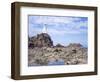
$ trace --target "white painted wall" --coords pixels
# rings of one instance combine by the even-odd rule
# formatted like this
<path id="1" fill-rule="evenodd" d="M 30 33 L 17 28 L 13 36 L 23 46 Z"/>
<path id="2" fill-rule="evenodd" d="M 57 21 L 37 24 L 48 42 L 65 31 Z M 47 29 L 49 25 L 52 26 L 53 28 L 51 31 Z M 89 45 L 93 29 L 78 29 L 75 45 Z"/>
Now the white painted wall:
<path id="1" fill-rule="evenodd" d="M 17 82 L 14 80 L 10 79 L 10 73 L 11 67 L 10 69 L 11 63 L 11 39 L 10 41 L 11 37 L 11 2 L 17 1 L 30 2 L 46 3 L 59 4 L 77 5 L 81 5 L 94 6 L 98 6 L 98 11 L 99 9 L 98 16 L 98 22 L 100 22 L 100 0 L 0 0 L 0 82 Z M 72 77 L 56 78 L 45 79 L 31 80 L 20 80 L 23 82 L 34 82 L 32 81 L 37 82 L 50 82 L 54 81 L 55 82 L 55 81 L 62 82 L 74 82 L 74 81 L 78 82 L 82 81 L 80 82 L 100 82 L 100 71 L 99 71 L 98 75 L 99 73 L 99 75 L 95 76 L 97 75 L 91 76 L 86 76 Z M 98 37 L 100 34 L 100 30 L 99 26 L 100 26 L 98 23 Z M 99 51 L 98 54 L 98 59 L 100 59 L 100 50 L 97 51 Z M 98 43 L 98 47 L 99 45 L 98 49 L 100 49 L 100 43 Z M 98 42 L 100 42 L 100 38 L 98 38 Z M 99 67 L 98 69 L 100 69 L 100 65 L 99 63 Z M 100 62 L 100 60 L 98 61 L 99 62 Z"/>

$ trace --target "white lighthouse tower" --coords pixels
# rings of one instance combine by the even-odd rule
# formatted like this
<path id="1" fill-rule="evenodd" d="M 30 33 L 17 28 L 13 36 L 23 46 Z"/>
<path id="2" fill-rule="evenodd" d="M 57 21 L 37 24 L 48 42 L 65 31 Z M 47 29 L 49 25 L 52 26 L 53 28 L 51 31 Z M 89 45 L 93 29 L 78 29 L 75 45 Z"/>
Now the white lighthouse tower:
<path id="1" fill-rule="evenodd" d="M 43 24 L 42 34 L 43 33 L 47 33 L 47 29 L 46 24 Z"/>

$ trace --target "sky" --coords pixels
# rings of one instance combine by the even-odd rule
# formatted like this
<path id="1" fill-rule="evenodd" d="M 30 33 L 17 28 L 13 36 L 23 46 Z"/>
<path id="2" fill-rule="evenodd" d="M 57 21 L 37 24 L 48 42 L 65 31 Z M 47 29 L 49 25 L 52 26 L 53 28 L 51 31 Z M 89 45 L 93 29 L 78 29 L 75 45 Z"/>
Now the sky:
<path id="1" fill-rule="evenodd" d="M 45 24 L 47 28 L 47 32 L 51 37 L 51 38 L 53 41 L 54 45 L 58 44 L 59 43 L 65 46 L 69 45 L 71 43 L 79 43 L 83 45 L 85 47 L 87 47 L 88 43 L 88 18 L 86 17 L 82 17 L 66 16 L 49 16 L 29 15 L 28 18 L 28 31 L 29 37 L 36 36 L 38 34 L 42 33 L 43 27 L 44 23 Z"/>

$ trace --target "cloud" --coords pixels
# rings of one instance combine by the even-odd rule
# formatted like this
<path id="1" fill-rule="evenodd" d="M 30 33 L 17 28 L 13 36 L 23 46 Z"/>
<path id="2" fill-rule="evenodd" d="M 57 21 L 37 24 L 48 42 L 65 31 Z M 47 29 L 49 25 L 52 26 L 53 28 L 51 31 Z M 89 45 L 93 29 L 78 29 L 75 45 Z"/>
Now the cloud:
<path id="1" fill-rule="evenodd" d="M 81 20 L 81 17 L 72 17 L 64 16 L 66 17 L 62 16 L 63 17 L 59 16 L 29 16 L 30 20 L 29 23 L 35 24 L 33 23 L 40 24 L 45 24 L 43 23 L 48 24 L 61 23 L 66 23 L 66 24 L 70 23 L 74 21 L 78 21 Z"/>
<path id="2" fill-rule="evenodd" d="M 30 31 L 29 35 L 32 35 L 33 32 L 33 35 L 38 33 L 42 32 L 43 24 L 47 24 L 46 27 L 47 25 L 47 30 L 49 34 L 54 35 L 59 35 L 72 34 L 76 34 L 87 33 L 88 19 L 87 17 L 65 17 L 51 16 L 29 16 L 29 30 L 30 28 L 29 33 Z"/>
<path id="3" fill-rule="evenodd" d="M 77 22 L 72 22 L 68 24 L 64 24 L 66 25 L 62 24 L 64 25 L 57 23 L 56 24 L 56 25 L 52 26 L 52 27 L 51 29 L 48 25 L 48 32 L 51 34 L 57 34 L 61 35 L 62 33 L 62 35 L 67 34 L 78 34 L 87 33 L 87 28 L 88 30 L 87 25 L 88 27 L 87 21 L 83 22 L 79 22 L 75 23 Z"/>

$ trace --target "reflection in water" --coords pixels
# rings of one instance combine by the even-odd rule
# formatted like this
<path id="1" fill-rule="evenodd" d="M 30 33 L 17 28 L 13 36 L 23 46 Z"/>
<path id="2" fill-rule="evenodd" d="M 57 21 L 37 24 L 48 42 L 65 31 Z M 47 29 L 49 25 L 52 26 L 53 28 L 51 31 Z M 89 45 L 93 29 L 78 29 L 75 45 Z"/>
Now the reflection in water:
<path id="1" fill-rule="evenodd" d="M 60 59 L 56 61 L 51 61 L 47 64 L 50 65 L 64 65 L 64 60 Z"/>

